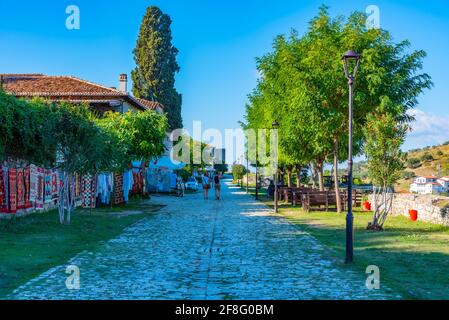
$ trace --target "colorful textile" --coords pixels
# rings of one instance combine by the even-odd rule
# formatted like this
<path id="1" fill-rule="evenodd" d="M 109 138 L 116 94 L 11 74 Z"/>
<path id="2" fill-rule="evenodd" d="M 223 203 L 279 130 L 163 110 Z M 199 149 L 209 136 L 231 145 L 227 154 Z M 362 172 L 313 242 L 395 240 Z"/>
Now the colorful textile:
<path id="1" fill-rule="evenodd" d="M 36 194 L 35 205 L 36 209 L 41 210 L 44 208 L 45 194 L 45 169 L 38 167 L 37 170 Z"/>
<path id="2" fill-rule="evenodd" d="M 83 176 L 83 189 L 82 204 L 83 208 L 95 208 L 96 206 L 96 178 L 90 174 Z"/>
<path id="3" fill-rule="evenodd" d="M 8 213 L 16 214 L 17 210 L 17 170 L 13 168 L 12 168 L 10 169 L 9 170 L 9 204 Z"/>
<path id="4" fill-rule="evenodd" d="M 30 176 L 31 172 L 30 170 L 30 166 L 29 166 L 24 169 L 24 176 L 25 194 L 25 209 L 28 209 L 33 207 L 33 205 L 30 199 L 31 188 L 30 181 Z"/>
<path id="5" fill-rule="evenodd" d="M 17 169 L 16 170 L 17 192 L 17 208 L 18 210 L 26 208 L 25 207 L 25 191 L 24 174 L 24 170 L 21 168 Z"/>
<path id="6" fill-rule="evenodd" d="M 82 204 L 82 176 L 79 174 L 75 174 L 75 192 L 75 206 L 81 206 Z"/>
<path id="7" fill-rule="evenodd" d="M 34 165 L 30 165 L 29 169 L 30 171 L 30 185 L 29 200 L 32 204 L 33 203 L 36 201 L 37 196 L 37 192 L 38 172 L 38 168 Z"/>
<path id="8" fill-rule="evenodd" d="M 130 192 L 134 182 L 133 175 L 131 170 L 127 171 L 123 174 L 123 197 L 125 202 L 128 202 L 129 200 L 129 192 Z"/>
<path id="9" fill-rule="evenodd" d="M 97 176 L 97 194 L 101 203 L 104 204 L 109 204 L 111 200 L 111 194 L 113 191 L 113 175 L 108 173 L 102 173 Z"/>
<path id="10" fill-rule="evenodd" d="M 137 172 L 133 171 L 132 174 L 133 177 L 132 192 L 136 194 L 143 194 L 144 190 L 143 189 L 143 177 L 141 172 Z"/>
<path id="11" fill-rule="evenodd" d="M 56 201 L 59 197 L 58 193 L 59 189 L 59 174 L 57 169 L 53 169 L 51 175 L 51 199 L 52 201 Z"/>
<path id="12" fill-rule="evenodd" d="M 5 171 L 1 166 L 0 168 L 0 212 L 2 213 L 6 213 L 8 210 L 8 201 L 7 199 L 8 195 L 6 186 L 5 181 L 5 177 L 4 177 L 5 173 L 7 175 L 7 171 L 5 172 Z"/>
<path id="13" fill-rule="evenodd" d="M 124 203 L 123 192 L 123 175 L 119 173 L 114 173 L 114 187 L 113 200 L 113 204 L 120 204 Z"/>
<path id="14" fill-rule="evenodd" d="M 50 203 L 52 200 L 52 170 L 45 170 L 45 175 L 44 198 L 44 202 L 46 203 Z"/>

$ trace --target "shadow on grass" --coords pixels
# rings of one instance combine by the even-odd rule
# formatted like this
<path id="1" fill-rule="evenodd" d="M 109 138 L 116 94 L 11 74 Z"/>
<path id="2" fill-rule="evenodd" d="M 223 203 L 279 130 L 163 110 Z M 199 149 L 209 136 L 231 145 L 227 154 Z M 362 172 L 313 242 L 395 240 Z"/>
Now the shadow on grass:
<path id="1" fill-rule="evenodd" d="M 387 222 L 385 231 L 377 232 L 366 230 L 366 226 L 371 217 L 369 213 L 356 213 L 355 217 L 354 240 L 354 263 L 351 267 L 364 273 L 368 266 L 375 265 L 380 268 L 382 283 L 396 291 L 405 299 L 449 299 L 449 277 L 447 273 L 447 267 L 449 263 L 449 228 L 423 223 L 412 223 L 403 217 L 390 217 Z M 345 253 L 345 214 L 325 213 L 306 213 L 296 210 L 287 214 L 281 214 L 301 229 L 305 230 L 332 250 L 337 259 L 343 260 Z"/>

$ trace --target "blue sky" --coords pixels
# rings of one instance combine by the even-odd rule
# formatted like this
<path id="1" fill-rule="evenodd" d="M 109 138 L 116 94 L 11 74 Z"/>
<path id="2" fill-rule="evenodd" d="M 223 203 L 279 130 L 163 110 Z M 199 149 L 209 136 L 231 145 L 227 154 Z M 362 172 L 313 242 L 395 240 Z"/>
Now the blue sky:
<path id="1" fill-rule="evenodd" d="M 449 58 L 449 4 L 446 0 L 418 1 L 369 1 L 243 0 L 214 1 L 210 0 L 113 1 L 100 0 L 96 1 L 86 0 L 12 1 L 0 0 L 0 73 L 43 73 L 53 75 L 72 75 L 109 86 L 118 86 L 118 74 L 125 72 L 129 74 L 134 65 L 132 54 L 141 20 L 147 6 L 155 4 L 172 17 L 174 43 L 180 51 L 179 60 L 181 71 L 177 78 L 177 88 L 183 95 L 183 117 L 186 128 L 191 129 L 193 120 L 202 120 L 203 128 L 236 128 L 243 116 L 246 96 L 256 86 L 257 76 L 254 58 L 270 51 L 273 38 L 294 28 L 303 33 L 307 27 L 307 23 L 316 13 L 320 4 L 329 4 L 332 15 L 341 14 L 346 15 L 355 10 L 365 11 L 366 6 L 373 4 L 379 6 L 381 27 L 391 31 L 396 40 L 409 39 L 414 49 L 424 49 L 428 54 L 423 70 L 431 75 L 435 84 L 434 88 L 421 97 L 414 131 L 407 140 L 406 149 L 439 143 L 449 140 Z M 73 3 L 81 9 L 81 30 L 67 30 L 65 26 L 66 15 L 65 8 Z"/>

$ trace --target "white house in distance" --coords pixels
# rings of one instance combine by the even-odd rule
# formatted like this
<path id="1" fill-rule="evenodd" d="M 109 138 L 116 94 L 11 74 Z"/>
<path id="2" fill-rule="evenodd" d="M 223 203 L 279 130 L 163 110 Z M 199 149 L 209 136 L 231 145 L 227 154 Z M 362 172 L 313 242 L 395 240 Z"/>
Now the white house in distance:
<path id="1" fill-rule="evenodd" d="M 436 194 L 444 192 L 449 192 L 449 177 L 444 177 L 440 178 L 433 176 L 423 176 L 415 178 L 414 183 L 410 186 L 410 193 L 427 194 Z"/>

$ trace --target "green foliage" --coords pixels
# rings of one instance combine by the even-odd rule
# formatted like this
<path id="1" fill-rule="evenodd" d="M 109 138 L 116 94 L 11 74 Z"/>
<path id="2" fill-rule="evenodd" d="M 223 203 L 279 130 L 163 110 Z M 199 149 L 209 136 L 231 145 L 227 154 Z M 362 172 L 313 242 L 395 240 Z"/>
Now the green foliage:
<path id="1" fill-rule="evenodd" d="M 212 157 L 210 157 L 210 163 L 207 158 L 208 157 L 203 157 L 203 154 L 208 154 L 209 156 L 212 152 L 212 148 L 207 144 L 203 142 L 197 141 L 185 134 L 180 136 L 178 141 L 174 143 L 174 150 L 178 149 L 178 154 L 173 154 L 174 160 L 182 162 L 187 163 L 186 170 L 190 171 L 193 176 L 194 169 L 202 169 L 207 166 L 212 165 Z"/>
<path id="2" fill-rule="evenodd" d="M 408 180 L 412 179 L 416 177 L 416 174 L 414 172 L 408 171 L 404 171 L 402 174 L 402 179 L 404 179 Z"/>
<path id="3" fill-rule="evenodd" d="M 108 113 L 104 118 L 98 120 L 88 105 L 73 105 L 66 103 L 55 104 L 41 100 L 24 101 L 0 91 L 0 158 L 9 158 L 25 160 L 32 163 L 49 167 L 56 165 L 64 171 L 70 173 L 94 173 L 104 171 L 118 171 L 128 166 L 130 161 L 138 159 L 151 159 L 161 155 L 164 151 L 164 141 L 167 124 L 166 117 L 150 111 L 133 113 L 119 114 Z"/>
<path id="4" fill-rule="evenodd" d="M 332 19 L 329 15 L 327 7 L 322 7 L 316 17 L 310 21 L 308 31 L 300 37 L 294 30 L 289 37 L 279 36 L 275 39 L 272 52 L 257 60 L 257 67 L 261 76 L 256 89 L 250 94 L 245 116 L 248 129 L 271 128 L 271 124 L 275 119 L 279 124 L 279 156 L 281 165 L 303 164 L 311 162 L 322 163 L 336 154 L 338 162 L 347 156 L 348 114 L 348 86 L 343 71 L 341 57 L 346 50 L 352 49 L 362 54 L 362 60 L 356 79 L 354 101 L 354 155 L 361 154 L 366 137 L 363 132 L 367 122 L 367 115 L 376 111 L 391 115 L 396 122 L 406 123 L 413 120 L 406 111 L 417 105 L 417 97 L 426 89 L 433 85 L 429 76 L 420 72 L 423 60 L 426 55 L 424 51 L 410 51 L 408 41 L 393 43 L 391 34 L 387 31 L 365 28 L 366 15 L 359 12 L 352 13 L 347 19 L 341 16 Z"/>
<path id="5" fill-rule="evenodd" d="M 97 120 L 97 123 L 108 132 L 115 136 L 118 140 L 123 156 L 118 158 L 128 165 L 133 160 L 150 160 L 163 154 L 165 150 L 164 141 L 167 128 L 167 120 L 165 116 L 151 111 L 143 112 L 128 112 L 124 114 L 109 112 L 105 113 L 103 118 Z"/>
<path id="6" fill-rule="evenodd" d="M 415 169 L 421 166 L 421 160 L 417 158 L 411 158 L 407 159 L 407 167 L 411 169 Z"/>
<path id="7" fill-rule="evenodd" d="M 235 180 L 241 180 L 246 173 L 247 175 L 247 170 L 245 166 L 240 164 L 234 164 L 232 167 L 232 174 Z"/>
<path id="8" fill-rule="evenodd" d="M 57 144 L 57 154 L 58 166 L 64 171 L 70 173 L 94 173 L 102 171 L 113 171 L 120 168 L 116 158 L 119 153 L 119 142 L 112 133 L 102 129 L 92 120 L 93 116 L 92 111 L 88 105 L 74 105 L 63 103 L 62 104 L 50 106 L 56 120 L 53 135 Z"/>
<path id="9" fill-rule="evenodd" d="M 440 150 L 437 151 L 437 156 L 441 157 L 444 156 L 444 152 Z"/>
<path id="10" fill-rule="evenodd" d="M 227 172 L 228 170 L 229 169 L 227 164 L 216 164 L 215 163 L 214 168 L 217 172 L 219 172 L 223 174 Z"/>
<path id="11" fill-rule="evenodd" d="M 36 100 L 30 103 L 19 99 L 0 91 L 0 159 L 9 157 L 19 159 L 26 159 L 37 164 L 46 165 L 52 165 L 55 161 L 56 143 L 53 134 L 55 123 L 55 118 L 51 111 L 46 104 L 40 101 Z"/>
<path id="12" fill-rule="evenodd" d="M 184 169 L 178 170 L 177 169 L 176 174 L 182 178 L 185 183 L 191 176 L 192 176 L 190 171 L 185 168 Z"/>
<path id="13" fill-rule="evenodd" d="M 386 188 L 391 186 L 401 178 L 401 174 L 404 168 L 404 160 L 405 156 L 401 151 L 401 146 L 406 138 L 407 126 L 399 124 L 392 114 L 386 113 L 370 114 L 367 117 L 367 122 L 364 130 L 366 142 L 365 151 L 368 161 L 368 173 L 370 178 L 374 185 Z"/>
<path id="14" fill-rule="evenodd" d="M 434 157 L 429 152 L 425 152 L 421 157 L 420 161 L 421 160 L 423 162 L 429 162 L 434 160 Z"/>
<path id="15" fill-rule="evenodd" d="M 168 116 L 168 120 L 170 129 L 182 128 L 181 108 L 182 102 L 182 96 L 175 90 L 175 76 L 179 71 L 179 66 L 176 60 L 178 50 L 172 45 L 171 22 L 171 18 L 165 14 L 156 6 L 147 7 L 146 13 L 141 24 L 139 35 L 136 46 L 133 52 L 136 66 L 132 73 L 133 87 L 133 92 L 136 97 L 159 102 L 164 106 Z"/>

